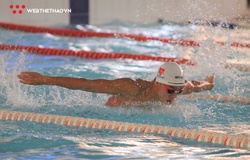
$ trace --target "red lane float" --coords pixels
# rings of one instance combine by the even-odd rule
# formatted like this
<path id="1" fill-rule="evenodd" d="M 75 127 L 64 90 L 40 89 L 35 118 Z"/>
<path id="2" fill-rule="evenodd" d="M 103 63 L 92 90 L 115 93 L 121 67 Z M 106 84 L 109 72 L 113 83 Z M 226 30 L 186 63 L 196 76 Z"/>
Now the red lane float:
<path id="1" fill-rule="evenodd" d="M 178 58 L 170 58 L 155 56 L 146 55 L 138 54 L 131 54 L 114 52 L 112 53 L 97 52 L 77 51 L 63 49 L 49 48 L 42 48 L 31 46 L 26 46 L 10 45 L 0 44 L 0 50 L 17 50 L 21 51 L 24 50 L 28 52 L 41 54 L 45 55 L 64 56 L 73 56 L 85 58 L 98 59 L 125 59 L 144 60 L 150 60 L 168 62 L 175 62 L 179 64 L 184 64 L 193 66 L 196 64 L 188 59 Z"/>
<path id="2" fill-rule="evenodd" d="M 180 39 L 167 38 L 153 37 L 146 36 L 140 35 L 127 34 L 119 33 L 98 32 L 88 31 L 71 30 L 67 29 L 52 28 L 33 26 L 25 25 L 8 23 L 0 22 L 0 27 L 1 27 L 12 30 L 17 30 L 26 32 L 37 33 L 49 33 L 55 35 L 61 36 L 80 37 L 111 37 L 124 38 L 128 38 L 144 42 L 144 41 L 148 41 L 153 40 L 176 45 L 188 46 L 197 47 L 201 45 L 201 43 L 200 42 L 196 42 L 192 40 Z M 236 47 L 243 47 L 250 48 L 250 43 L 246 43 L 232 42 L 229 46 Z M 228 44 L 225 42 L 217 41 L 218 44 L 223 45 Z"/>
<path id="3" fill-rule="evenodd" d="M 80 37 L 113 37 L 124 38 L 128 38 L 144 42 L 144 41 L 148 41 L 152 40 L 159 41 L 166 43 L 178 45 L 196 47 L 201 45 L 201 43 L 200 42 L 196 42 L 192 40 L 180 39 L 167 38 L 153 37 L 146 36 L 140 35 L 127 34 L 119 33 L 96 32 L 88 31 L 71 30 L 67 29 L 41 27 L 24 25 L 8 23 L 2 23 L 4 22 L 0 23 L 0 27 L 1 27 L 12 30 L 17 30 L 26 32 L 37 33 L 49 33 L 55 35 L 61 36 Z M 245 47 L 250 48 L 250 43 L 246 43 L 232 42 L 229 46 L 236 47 Z M 227 43 L 218 41 L 216 43 L 221 44 L 219 45 L 224 45 Z"/>
<path id="4" fill-rule="evenodd" d="M 72 30 L 66 29 L 52 28 L 42 27 L 23 25 L 19 24 L 5 23 L 1 22 L 3 23 L 0 23 L 0 27 L 1 27 L 12 30 L 16 30 L 21 31 L 35 33 L 49 33 L 55 35 L 61 36 L 78 37 L 111 37 L 124 38 L 128 38 L 139 41 L 143 42 L 152 40 L 164 42 L 165 43 L 176 44 L 184 46 L 200 46 L 200 43 L 198 43 L 192 40 L 179 39 L 167 38 L 150 37 L 141 35 L 137 35 L 120 33 L 97 32 L 87 31 Z"/>
<path id="5" fill-rule="evenodd" d="M 55 35 L 61 36 L 80 37 L 110 37 L 125 38 L 129 38 L 135 40 L 145 42 L 143 41 L 148 41 L 153 40 L 160 41 L 165 43 L 176 44 L 184 46 L 200 46 L 200 43 L 196 42 L 192 40 L 179 39 L 165 38 L 151 37 L 140 35 L 127 34 L 119 33 L 98 32 L 88 31 L 71 30 L 67 29 L 51 28 L 34 26 L 22 25 L 18 24 L 6 23 L 1 22 L 0 24 L 0 28 L 1 27 L 12 30 L 17 30 L 26 32 L 37 33 L 49 33 Z"/>

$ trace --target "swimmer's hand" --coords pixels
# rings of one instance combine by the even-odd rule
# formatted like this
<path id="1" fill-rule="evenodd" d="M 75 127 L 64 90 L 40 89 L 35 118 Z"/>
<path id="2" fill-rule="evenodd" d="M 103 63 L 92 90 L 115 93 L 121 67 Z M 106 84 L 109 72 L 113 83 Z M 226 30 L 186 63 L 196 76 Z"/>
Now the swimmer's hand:
<path id="1" fill-rule="evenodd" d="M 194 81 L 193 79 L 192 84 L 193 84 L 195 89 L 193 90 L 199 92 L 205 90 L 210 90 L 214 88 L 214 81 L 215 77 L 214 74 L 212 75 L 207 77 L 202 81 Z"/>
<path id="2" fill-rule="evenodd" d="M 207 82 L 207 88 L 205 89 L 210 90 L 214 88 L 214 84 L 215 76 L 214 74 L 210 76 L 209 76 L 204 79 L 205 82 Z"/>
<path id="3" fill-rule="evenodd" d="M 19 82 L 24 84 L 35 85 L 41 85 L 45 84 L 46 80 L 46 76 L 43 75 L 35 72 L 22 72 L 18 75 L 16 76 L 19 78 Z"/>
<path id="4" fill-rule="evenodd" d="M 207 90 L 210 90 L 214 88 L 214 81 L 215 77 L 216 76 L 212 75 L 207 77 L 202 81 L 193 80 L 191 81 L 187 81 L 185 82 L 185 86 L 183 90 L 182 94 L 189 94 L 193 92 L 199 92 Z"/>

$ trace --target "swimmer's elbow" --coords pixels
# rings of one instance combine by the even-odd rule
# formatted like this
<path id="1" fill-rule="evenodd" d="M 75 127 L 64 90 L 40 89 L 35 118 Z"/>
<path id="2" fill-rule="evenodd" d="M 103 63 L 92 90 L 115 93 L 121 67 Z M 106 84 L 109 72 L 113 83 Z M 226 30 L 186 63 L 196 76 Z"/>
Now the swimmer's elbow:
<path id="1" fill-rule="evenodd" d="M 212 90 L 214 88 L 214 84 L 209 84 L 207 88 L 207 90 Z"/>
<path id="2" fill-rule="evenodd" d="M 210 84 L 208 85 L 194 86 L 193 88 L 193 92 L 201 92 L 207 90 L 212 90 L 214 86 L 213 84 Z"/>

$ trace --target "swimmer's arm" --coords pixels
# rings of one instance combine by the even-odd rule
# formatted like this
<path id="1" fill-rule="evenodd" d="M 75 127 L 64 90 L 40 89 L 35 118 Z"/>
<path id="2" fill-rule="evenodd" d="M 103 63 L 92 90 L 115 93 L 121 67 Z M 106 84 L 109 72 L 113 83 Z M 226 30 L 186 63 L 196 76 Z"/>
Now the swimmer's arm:
<path id="1" fill-rule="evenodd" d="M 182 94 L 189 94 L 193 92 L 200 92 L 205 90 L 209 90 L 213 89 L 214 85 L 214 77 L 213 75 L 209 77 L 208 77 L 203 81 L 187 81 L 185 82 L 185 86 L 182 92 Z"/>
<path id="2" fill-rule="evenodd" d="M 183 94 L 189 94 L 193 92 L 200 92 L 204 90 L 207 90 L 205 85 L 200 86 L 202 85 L 195 85 L 189 81 L 186 81 L 185 86 L 182 92 L 180 93 Z"/>
<path id="3" fill-rule="evenodd" d="M 113 80 L 109 80 L 101 79 L 91 80 L 83 78 L 58 77 L 46 76 L 43 75 L 35 72 L 23 72 L 18 75 L 18 76 L 20 83 L 32 85 L 55 85 L 74 90 L 81 90 L 91 92 L 99 93 L 116 94 L 125 95 L 129 94 L 133 94 L 138 87 L 137 88 L 136 82 L 131 79 L 127 78 Z"/>
<path id="4" fill-rule="evenodd" d="M 119 79 L 112 80 L 100 79 L 92 80 L 84 79 L 80 79 L 84 81 L 81 90 L 88 91 L 88 92 L 103 93 L 116 95 L 120 95 L 125 96 L 132 95 L 135 93 L 137 93 L 137 88 L 138 88 L 136 84 L 132 79 L 126 78 L 123 78 Z"/>

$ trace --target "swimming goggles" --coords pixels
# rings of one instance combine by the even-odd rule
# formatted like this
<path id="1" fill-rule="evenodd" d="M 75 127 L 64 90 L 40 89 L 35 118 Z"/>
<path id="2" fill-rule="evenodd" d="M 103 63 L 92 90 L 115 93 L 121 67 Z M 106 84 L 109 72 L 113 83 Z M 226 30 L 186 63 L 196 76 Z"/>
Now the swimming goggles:
<path id="1" fill-rule="evenodd" d="M 164 86 L 168 94 L 172 94 L 177 93 L 175 94 L 179 94 L 184 90 L 177 91 L 165 84 L 164 85 Z"/>

